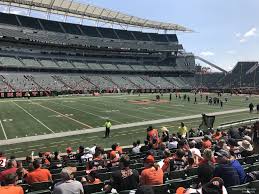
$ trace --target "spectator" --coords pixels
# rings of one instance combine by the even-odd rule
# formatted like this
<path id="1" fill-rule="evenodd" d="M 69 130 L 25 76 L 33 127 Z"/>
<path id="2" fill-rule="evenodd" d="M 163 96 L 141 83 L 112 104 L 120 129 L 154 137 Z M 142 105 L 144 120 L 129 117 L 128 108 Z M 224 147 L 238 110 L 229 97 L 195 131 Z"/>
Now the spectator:
<path id="1" fill-rule="evenodd" d="M 176 152 L 175 157 L 174 159 L 170 160 L 170 171 L 181 170 L 185 169 L 186 165 L 187 167 L 187 162 L 184 156 L 185 156 L 185 154 L 183 150 L 182 149 L 178 149 Z"/>
<path id="2" fill-rule="evenodd" d="M 72 174 L 76 171 L 76 167 L 67 167 L 63 169 L 62 169 L 61 173 L 62 181 L 61 181 L 56 184 L 55 185 L 53 190 L 53 194 L 83 194 L 84 192 L 82 184 L 78 181 L 74 180 L 74 174 Z"/>
<path id="3" fill-rule="evenodd" d="M 139 175 L 138 171 L 129 167 L 130 165 L 130 158 L 127 156 L 123 156 L 120 160 L 119 164 L 120 168 L 121 169 L 117 171 L 112 174 L 112 185 L 117 191 L 118 192 L 125 190 L 127 190 L 136 189 L 139 183 Z"/>
<path id="4" fill-rule="evenodd" d="M 34 170 L 33 171 L 28 173 L 26 177 L 26 181 L 29 185 L 30 184 L 37 182 L 43 182 L 52 181 L 52 176 L 49 171 L 48 169 L 43 169 L 41 168 L 42 164 L 41 166 L 41 161 L 39 160 L 34 160 L 33 163 Z"/>
<path id="5" fill-rule="evenodd" d="M 178 145 L 178 141 L 176 136 L 174 133 L 170 139 L 169 138 L 168 149 L 177 149 Z"/>
<path id="6" fill-rule="evenodd" d="M 0 166 L 1 168 L 5 168 L 6 166 L 7 159 L 3 152 L 0 152 Z"/>
<path id="7" fill-rule="evenodd" d="M 78 159 L 79 163 L 82 163 L 81 157 L 84 155 L 84 146 L 81 145 L 80 147 L 79 145 L 78 152 L 75 157 L 77 161 Z"/>
<path id="8" fill-rule="evenodd" d="M 197 163 L 196 165 L 194 158 L 188 158 L 187 161 L 188 164 L 186 168 L 188 169 L 195 168 L 197 167 Z"/>
<path id="9" fill-rule="evenodd" d="M 169 169 L 170 165 L 170 160 L 172 160 L 172 158 L 170 150 L 166 149 L 164 152 L 164 155 L 165 159 L 164 157 L 162 168 L 163 172 L 170 172 L 170 167 Z"/>
<path id="10" fill-rule="evenodd" d="M 142 171 L 140 179 L 140 184 L 143 185 L 158 185 L 163 184 L 163 177 L 164 175 L 162 170 L 156 163 L 155 165 L 155 160 L 153 156 L 151 155 L 150 155 L 146 157 L 144 161 L 144 165 L 145 169 Z"/>
<path id="11" fill-rule="evenodd" d="M 96 170 L 105 168 L 105 164 L 102 153 L 100 150 L 96 150 L 95 153 L 93 160 L 88 163 L 87 170 Z"/>
<path id="12" fill-rule="evenodd" d="M 148 150 L 148 143 L 150 143 L 146 140 L 144 140 L 144 144 L 142 147 L 141 145 L 140 152 L 144 153 L 142 152 L 147 152 Z"/>
<path id="13" fill-rule="evenodd" d="M 136 142 L 138 147 L 139 147 L 140 150 L 141 146 L 141 144 L 140 146 L 141 142 L 140 140 L 136 140 L 138 141 Z"/>
<path id="14" fill-rule="evenodd" d="M 1 172 L 0 173 L 0 182 L 4 181 L 4 177 L 8 175 L 9 174 L 17 173 L 16 172 L 17 168 L 17 164 L 16 160 L 11 160 L 11 159 L 7 161 L 7 169 Z"/>
<path id="15" fill-rule="evenodd" d="M 168 142 L 169 140 L 169 132 L 167 128 L 166 127 L 162 127 L 161 129 L 162 133 L 161 140 L 163 142 Z"/>
<path id="16" fill-rule="evenodd" d="M 242 133 L 240 132 L 241 130 L 236 128 L 232 128 L 228 131 L 228 135 L 230 138 L 237 139 L 242 139 Z"/>
<path id="17" fill-rule="evenodd" d="M 132 154 L 139 154 L 140 153 L 140 149 L 136 142 L 133 142 Z"/>
<path id="18" fill-rule="evenodd" d="M 54 152 L 54 157 L 51 159 L 57 162 L 60 161 L 61 161 L 61 157 L 59 156 L 59 152 L 57 151 Z"/>
<path id="19" fill-rule="evenodd" d="M 203 153 L 203 157 L 200 158 L 200 159 L 199 165 L 206 164 L 213 165 L 217 162 L 216 161 L 212 153 L 211 149 L 205 149 Z"/>
<path id="20" fill-rule="evenodd" d="M 212 145 L 212 143 L 208 135 L 205 135 L 202 141 L 202 148 L 204 149 L 208 149 L 206 148 L 211 149 Z"/>
<path id="21" fill-rule="evenodd" d="M 156 140 L 160 137 L 159 136 L 157 129 L 153 129 L 152 125 L 151 127 L 150 125 L 147 129 L 147 139 L 151 144 L 155 138 Z"/>
<path id="22" fill-rule="evenodd" d="M 67 152 L 66 159 L 67 160 L 71 160 L 75 159 L 75 156 L 72 152 L 72 148 L 71 147 L 67 147 L 69 148 L 66 148 L 66 154 Z"/>
<path id="23" fill-rule="evenodd" d="M 230 150 L 230 147 L 228 147 L 224 139 L 220 139 L 214 149 L 216 153 L 217 152 L 220 151 L 222 149 L 228 151 Z"/>
<path id="24" fill-rule="evenodd" d="M 230 159 L 230 155 L 229 152 L 222 150 L 221 151 L 216 153 L 218 165 L 215 167 L 214 174 L 215 177 L 219 177 L 223 179 L 224 182 L 226 187 L 228 187 L 238 185 L 240 184 L 240 179 L 238 173 L 235 168 L 233 168 L 229 160 Z"/>
<path id="25" fill-rule="evenodd" d="M 222 136 L 221 130 L 219 129 L 217 129 L 215 133 L 212 135 L 212 139 L 215 141 L 219 141 L 219 140 Z"/>
<path id="26" fill-rule="evenodd" d="M 179 127 L 178 128 L 178 133 L 177 133 L 179 138 L 182 139 L 182 138 L 186 138 L 187 136 L 188 130 L 186 126 L 185 126 L 183 122 L 181 122 L 181 126 Z"/>
<path id="27" fill-rule="evenodd" d="M 117 152 L 121 155 L 123 153 L 123 149 L 122 148 L 119 144 L 120 143 L 115 143 L 116 149 Z"/>
<path id="28" fill-rule="evenodd" d="M 101 181 L 98 177 L 97 179 L 96 171 L 92 170 L 94 171 L 92 171 L 88 174 L 86 178 L 82 177 L 81 181 L 83 185 L 90 185 L 97 184 L 101 183 Z"/>
<path id="29" fill-rule="evenodd" d="M 253 147 L 250 143 L 250 142 L 246 140 L 242 140 L 244 141 L 238 142 L 240 153 L 242 157 L 247 157 L 253 155 L 254 151 L 253 152 Z"/>
<path id="30" fill-rule="evenodd" d="M 84 155 L 81 156 L 81 162 L 84 163 L 91 161 L 92 161 L 93 157 L 92 153 L 90 152 L 90 148 L 88 147 L 87 146 L 84 150 Z"/>
<path id="31" fill-rule="evenodd" d="M 197 164 L 199 163 L 199 158 L 201 158 L 201 153 L 199 149 L 195 147 L 196 143 L 193 139 L 192 141 L 189 142 L 190 151 L 192 154 L 193 160 L 194 158 L 194 163 Z"/>
<path id="32" fill-rule="evenodd" d="M 0 189 L 0 193 L 3 194 L 24 194 L 23 188 L 19 186 L 17 186 L 17 181 L 18 177 L 17 177 L 16 173 L 10 173 L 5 176 L 5 186 L 1 186 Z"/>
<path id="33" fill-rule="evenodd" d="M 25 175 L 26 176 L 28 172 L 23 168 L 18 168 L 16 172 L 18 178 L 17 183 L 18 184 L 25 184 L 26 183 L 25 179 Z"/>
<path id="34" fill-rule="evenodd" d="M 237 160 L 233 157 L 231 157 L 230 162 L 231 166 L 236 169 L 237 172 L 239 176 L 240 182 L 242 184 L 244 184 L 246 181 L 246 174 L 243 167 L 239 162 L 238 160 Z"/>

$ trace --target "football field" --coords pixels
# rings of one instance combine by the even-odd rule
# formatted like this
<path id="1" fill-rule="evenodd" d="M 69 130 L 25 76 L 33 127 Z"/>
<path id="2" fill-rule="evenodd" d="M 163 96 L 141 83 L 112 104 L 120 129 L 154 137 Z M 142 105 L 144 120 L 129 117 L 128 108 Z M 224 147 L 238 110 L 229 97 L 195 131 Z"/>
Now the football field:
<path id="1" fill-rule="evenodd" d="M 176 99 L 173 93 L 171 103 L 168 94 L 164 95 L 159 102 L 155 101 L 155 94 L 140 95 L 133 95 L 103 96 L 97 97 L 88 96 L 84 97 L 79 96 L 34 98 L 29 99 L 4 99 L 0 101 L 0 151 L 4 151 L 7 155 L 24 156 L 34 151 L 59 151 L 64 152 L 65 147 L 70 146 L 74 148 L 80 145 L 90 146 L 94 144 L 99 144 L 105 147 L 110 147 L 112 143 L 117 142 L 123 145 L 130 145 L 138 139 L 144 140 L 147 126 L 152 123 L 157 129 L 166 125 L 172 134 L 182 121 L 189 127 L 198 127 L 201 122 L 201 113 L 217 113 L 215 127 L 223 123 L 245 119 L 258 117 L 257 113 L 250 114 L 248 110 L 248 105 L 251 101 L 256 105 L 259 101 L 259 97 L 251 97 L 247 102 L 244 96 L 232 96 L 225 94 L 222 98 L 228 97 L 228 102 L 224 104 L 222 109 L 220 106 L 209 106 L 205 99 L 205 94 L 202 99 L 197 94 L 197 100 L 198 104 L 194 104 L 194 95 L 189 93 L 191 101 Z M 111 133 L 111 138 L 104 139 L 104 124 L 106 119 L 110 119 L 113 125 Z M 210 96 L 216 96 L 216 94 L 210 94 Z"/>

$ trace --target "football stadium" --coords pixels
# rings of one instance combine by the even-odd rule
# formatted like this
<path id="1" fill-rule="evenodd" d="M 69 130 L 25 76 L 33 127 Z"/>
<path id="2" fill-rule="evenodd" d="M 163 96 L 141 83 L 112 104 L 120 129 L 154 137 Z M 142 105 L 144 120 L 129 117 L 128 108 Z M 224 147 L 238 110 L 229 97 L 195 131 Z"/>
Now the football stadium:
<path id="1" fill-rule="evenodd" d="M 236 61 L 236 65 L 230 70 L 191 50 L 185 49 L 187 45 L 181 42 L 182 34 L 193 33 L 197 30 L 183 25 L 145 18 L 80 1 L 66 0 L 0 0 L 0 4 L 4 11 L 0 11 L 0 188 L 0 194 L 92 194 L 116 193 L 121 194 L 183 194 L 196 193 L 219 194 L 259 193 L 259 88 L 259 61 Z M 239 43 L 246 42 L 249 37 L 254 36 L 257 29 L 244 34 Z M 73 18 L 80 22 L 70 22 L 66 18 Z M 85 21 L 94 21 L 95 25 L 86 24 Z M 63 19 L 51 19 L 52 14 Z M 207 52 L 208 56 L 214 54 Z"/>

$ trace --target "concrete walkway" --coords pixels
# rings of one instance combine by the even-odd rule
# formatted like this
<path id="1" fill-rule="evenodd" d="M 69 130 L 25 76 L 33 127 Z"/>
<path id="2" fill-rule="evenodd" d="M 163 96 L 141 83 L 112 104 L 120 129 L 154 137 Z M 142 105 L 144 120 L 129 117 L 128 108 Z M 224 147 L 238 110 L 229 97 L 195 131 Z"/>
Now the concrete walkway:
<path id="1" fill-rule="evenodd" d="M 104 131 L 104 127 L 96 127 L 98 128 L 84 129 L 75 131 L 71 131 L 58 133 L 42 135 L 35 136 L 31 136 L 19 138 L 10 139 L 4 140 L 0 140 L 0 145 L 8 145 L 27 142 L 37 141 L 41 140 L 58 138 L 77 135 L 92 133 Z M 139 122 L 130 123 L 126 124 L 115 125 L 110 129 L 113 130 L 122 129 L 126 128 L 142 126 L 146 126 L 154 124 L 165 123 L 184 120 L 202 118 L 201 114 L 195 114 L 197 115 L 192 115 L 188 116 L 178 117 L 163 119 L 154 120 Z M 243 112 L 249 111 L 247 107 L 242 109 L 238 109 L 225 111 L 216 112 L 212 113 L 207 113 L 207 115 L 214 115 L 214 116 L 227 114 Z"/>

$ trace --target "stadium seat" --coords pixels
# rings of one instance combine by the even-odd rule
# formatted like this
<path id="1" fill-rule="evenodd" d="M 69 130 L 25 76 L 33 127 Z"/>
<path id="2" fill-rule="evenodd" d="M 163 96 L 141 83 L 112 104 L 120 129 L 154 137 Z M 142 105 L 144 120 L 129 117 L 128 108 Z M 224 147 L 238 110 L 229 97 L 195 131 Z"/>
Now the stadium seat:
<path id="1" fill-rule="evenodd" d="M 256 156 L 253 155 L 251 156 L 246 157 L 244 161 L 245 161 L 246 164 L 252 164 L 256 162 Z"/>
<path id="2" fill-rule="evenodd" d="M 86 171 L 85 170 L 83 171 L 78 171 L 74 172 L 74 176 L 77 177 L 78 176 L 82 176 L 86 175 Z"/>
<path id="3" fill-rule="evenodd" d="M 27 193 L 28 194 L 51 194 L 53 193 L 49 190 L 38 190 L 40 191 L 35 191 Z"/>
<path id="4" fill-rule="evenodd" d="M 186 175 L 187 173 L 188 177 L 190 176 L 194 176 L 197 175 L 198 171 L 198 168 L 191 168 L 186 170 Z"/>
<path id="5" fill-rule="evenodd" d="M 32 183 L 30 186 L 30 191 L 35 191 L 44 190 L 51 189 L 51 187 L 53 183 L 51 182 L 40 182 L 36 183 Z"/>
<path id="6" fill-rule="evenodd" d="M 84 194 L 89 194 L 102 191 L 102 189 L 104 185 L 104 183 L 98 183 L 100 184 L 87 185 L 83 186 L 84 190 Z"/>
<path id="7" fill-rule="evenodd" d="M 152 186 L 152 188 L 155 194 L 163 194 L 161 193 L 165 194 L 169 193 L 169 184 L 164 184 L 160 185 L 156 185 Z"/>
<path id="8" fill-rule="evenodd" d="M 251 193 L 259 193 L 259 180 L 254 181 L 250 182 L 248 186 L 250 190 Z"/>
<path id="9" fill-rule="evenodd" d="M 186 170 L 180 170 L 178 171 L 171 171 L 170 174 L 171 179 L 175 179 L 184 178 L 182 179 L 186 178 L 187 174 L 186 176 Z"/>
<path id="10" fill-rule="evenodd" d="M 112 174 L 111 172 L 108 172 L 104 173 L 99 173 L 98 176 L 102 182 L 106 181 L 110 179 Z"/>
<path id="11" fill-rule="evenodd" d="M 20 185 L 23 189 L 25 194 L 26 193 L 29 191 L 30 187 L 30 185 L 26 184 L 19 184 L 19 187 Z"/>
<path id="12" fill-rule="evenodd" d="M 259 171 L 259 163 L 254 163 L 254 164 L 250 166 L 248 171 L 251 172 L 255 171 Z"/>
<path id="13" fill-rule="evenodd" d="M 228 194 L 238 194 L 243 193 L 241 194 L 245 193 L 249 193 L 249 189 L 248 187 L 249 183 L 245 183 L 247 184 L 238 185 L 229 187 L 227 189 Z"/>
<path id="14" fill-rule="evenodd" d="M 119 194 L 129 194 L 133 191 L 131 190 L 123 190 L 125 191 L 120 191 Z"/>
<path id="15" fill-rule="evenodd" d="M 171 193 L 175 193 L 177 188 L 180 187 L 189 188 L 191 185 L 193 180 L 190 178 L 186 178 L 188 179 L 183 179 L 185 180 L 181 179 L 169 180 L 164 183 L 169 184 L 169 189 Z"/>

